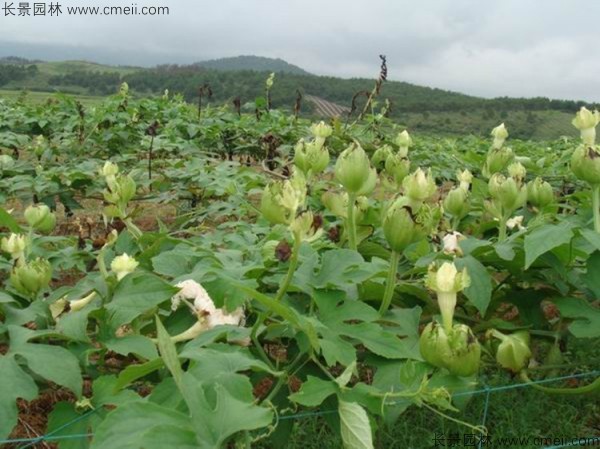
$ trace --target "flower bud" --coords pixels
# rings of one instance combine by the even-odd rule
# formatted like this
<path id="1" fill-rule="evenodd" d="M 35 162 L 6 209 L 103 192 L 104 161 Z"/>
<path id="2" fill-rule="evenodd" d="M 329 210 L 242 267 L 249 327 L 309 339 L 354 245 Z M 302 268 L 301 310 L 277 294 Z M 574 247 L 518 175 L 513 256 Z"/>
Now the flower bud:
<path id="1" fill-rule="evenodd" d="M 52 274 L 52 269 L 50 263 L 46 260 L 38 257 L 36 260 L 18 265 L 13 268 L 10 277 L 11 284 L 17 291 L 23 294 L 35 297 L 39 291 L 47 287 L 50 282 Z"/>
<path id="2" fill-rule="evenodd" d="M 314 218 L 313 213 L 309 211 L 305 211 L 300 214 L 294 218 L 290 225 L 290 229 L 292 233 L 300 239 L 304 239 L 310 232 L 313 224 Z"/>
<path id="3" fill-rule="evenodd" d="M 387 159 L 385 163 L 385 169 L 386 173 L 392 177 L 397 185 L 400 186 L 408 174 L 410 169 L 410 161 L 406 158 L 401 157 L 399 154 L 391 154 Z"/>
<path id="4" fill-rule="evenodd" d="M 383 145 L 376 150 L 371 158 L 371 162 L 378 172 L 382 171 L 385 167 L 386 162 L 388 158 L 393 154 L 393 150 L 391 146 L 387 145 Z"/>
<path id="5" fill-rule="evenodd" d="M 508 335 L 503 334 L 493 329 L 490 334 L 501 340 L 496 353 L 496 360 L 502 367 L 517 373 L 524 369 L 527 366 L 532 354 L 529 347 L 530 337 L 528 331 L 518 331 L 512 334 Z"/>
<path id="6" fill-rule="evenodd" d="M 550 204 L 554 201 L 554 195 L 552 187 L 549 183 L 544 181 L 538 176 L 534 181 L 530 181 L 527 185 L 527 198 L 529 203 L 538 208 L 543 208 Z"/>
<path id="7" fill-rule="evenodd" d="M 525 178 L 526 174 L 526 170 L 524 166 L 519 162 L 514 162 L 508 166 L 508 172 L 511 177 L 515 179 L 518 183 L 522 183 Z"/>
<path id="8" fill-rule="evenodd" d="M 386 211 L 383 221 L 383 230 L 385 238 L 393 251 L 401 253 L 408 246 L 423 236 L 422 231 L 415 221 L 411 207 L 407 198 L 401 197 L 394 202 Z"/>
<path id="9" fill-rule="evenodd" d="M 377 180 L 377 175 L 376 170 L 371 167 L 368 156 L 362 148 L 358 144 L 353 144 L 341 153 L 336 162 L 335 169 L 335 176 L 338 182 L 350 193 L 357 195 L 368 195 L 375 187 Z"/>
<path id="10" fill-rule="evenodd" d="M 121 96 L 127 96 L 129 92 L 129 85 L 125 82 L 124 82 L 120 85 L 120 89 L 119 92 Z"/>
<path id="11" fill-rule="evenodd" d="M 11 169 L 14 165 L 14 161 L 12 157 L 10 155 L 6 155 L 2 154 L 1 156 L 0 154 L 0 171 L 5 170 Z"/>
<path id="12" fill-rule="evenodd" d="M 328 191 L 322 195 L 321 200 L 326 209 L 333 213 L 337 217 L 342 218 L 346 218 L 347 213 L 347 209 L 348 197 L 346 193 L 339 193 Z"/>
<path id="13" fill-rule="evenodd" d="M 436 191 L 436 185 L 431 173 L 431 169 L 428 169 L 426 173 L 419 167 L 415 172 L 405 178 L 402 183 L 406 195 L 413 201 L 424 201 L 431 197 Z"/>
<path id="14" fill-rule="evenodd" d="M 437 367 L 446 369 L 452 374 L 457 376 L 466 377 L 472 376 L 478 372 L 479 368 L 481 352 L 481 348 L 479 343 L 469 327 L 463 324 L 457 324 L 448 331 L 437 323 L 433 322 L 428 324 L 421 335 L 419 342 L 419 346 L 421 354 L 428 363 Z"/>
<path id="15" fill-rule="evenodd" d="M 33 140 L 31 148 L 34 154 L 39 158 L 42 156 L 46 149 L 46 140 L 43 135 L 39 135 Z"/>
<path id="16" fill-rule="evenodd" d="M 51 232 L 54 228 L 56 224 L 56 218 L 55 214 L 51 212 L 48 206 L 44 204 L 40 204 L 35 206 L 31 205 L 25 209 L 24 216 L 30 227 L 40 232 L 47 233 Z"/>
<path id="17" fill-rule="evenodd" d="M 273 71 L 269 76 L 266 81 L 266 86 L 267 90 L 270 90 L 272 87 L 274 83 L 275 74 Z"/>
<path id="18" fill-rule="evenodd" d="M 27 241 L 25 236 L 12 233 L 9 237 L 3 237 L 0 244 L 2 251 L 10 254 L 12 259 L 16 260 L 23 258 L 25 249 L 27 245 Z"/>
<path id="19" fill-rule="evenodd" d="M 468 191 L 472 182 L 473 176 L 471 172 L 467 169 L 463 170 L 465 171 L 459 172 L 457 174 L 457 180 L 459 181 L 459 185 L 463 190 Z"/>
<path id="20" fill-rule="evenodd" d="M 508 131 L 503 123 L 496 127 L 492 130 L 491 135 L 494 138 L 493 143 L 493 149 L 500 149 L 503 145 L 505 141 L 508 136 Z"/>
<path id="21" fill-rule="evenodd" d="M 444 236 L 442 240 L 443 246 L 443 251 L 448 254 L 453 254 L 457 255 L 462 256 L 463 252 L 459 245 L 460 241 L 465 239 L 464 235 L 459 232 L 454 231 L 448 233 Z"/>
<path id="22" fill-rule="evenodd" d="M 467 215 L 470 209 L 470 206 L 468 200 L 468 190 L 466 190 L 461 187 L 456 187 L 449 192 L 444 200 L 443 204 L 444 210 L 453 216 L 459 219 Z"/>
<path id="23" fill-rule="evenodd" d="M 490 177 L 494 174 L 504 170 L 513 159 L 514 157 L 513 151 L 508 147 L 503 147 L 499 148 L 491 148 L 488 154 L 482 171 L 485 177 Z"/>
<path id="24" fill-rule="evenodd" d="M 115 257 L 111 263 L 111 270 L 116 274 L 117 280 L 121 280 L 123 278 L 127 275 L 133 272 L 139 264 L 134 258 L 129 256 L 129 255 L 125 253 L 121 255 L 116 257 Z"/>
<path id="25" fill-rule="evenodd" d="M 399 151 L 402 157 L 407 157 L 409 147 L 412 145 L 412 139 L 409 134 L 405 129 L 396 137 L 395 142 L 398 146 L 400 150 Z"/>
<path id="26" fill-rule="evenodd" d="M 580 145 L 573 153 L 571 160 L 571 169 L 577 178 L 590 184 L 591 185 L 600 185 L 600 152 L 596 146 L 588 146 Z"/>
<path id="27" fill-rule="evenodd" d="M 314 137 L 317 138 L 323 139 L 323 140 L 332 135 L 333 131 L 332 127 L 326 124 L 322 121 L 317 124 L 313 124 L 310 128 L 311 131 Z"/>
<path id="28" fill-rule="evenodd" d="M 488 186 L 490 194 L 502 207 L 505 212 L 508 213 L 512 212 L 520 207 L 525 203 L 527 196 L 527 190 L 526 186 L 520 186 L 518 182 L 512 177 L 507 178 L 497 172 L 490 179 Z"/>
<path id="29" fill-rule="evenodd" d="M 585 145 L 595 145 L 596 130 L 595 129 L 600 121 L 600 113 L 597 111 L 591 112 L 583 106 L 572 121 L 573 126 L 580 130 L 581 137 Z"/>
<path id="30" fill-rule="evenodd" d="M 306 197 L 306 189 L 305 178 L 297 171 L 292 178 L 284 181 L 276 181 L 266 186 L 261 199 L 261 211 L 266 219 L 274 224 L 290 224 L 295 217 L 298 209 L 303 205 Z"/>
<path id="31" fill-rule="evenodd" d="M 453 316 L 457 300 L 457 293 L 470 285 L 470 278 L 467 272 L 466 268 L 459 272 L 453 262 L 444 262 L 439 269 L 436 270 L 435 266 L 430 266 L 426 280 L 427 287 L 436 292 L 438 297 L 438 304 L 441 312 L 445 331 L 449 332 L 452 326 Z"/>
<path id="32" fill-rule="evenodd" d="M 522 225 L 524 217 L 521 214 L 520 216 L 516 216 L 511 218 L 506 221 L 506 227 L 511 230 L 515 228 L 515 227 L 519 230 L 525 229 Z"/>
<path id="33" fill-rule="evenodd" d="M 110 161 L 106 161 L 101 171 L 102 176 L 106 177 L 110 176 L 114 176 L 118 173 L 119 169 L 118 165 L 113 163 Z"/>
<path id="34" fill-rule="evenodd" d="M 317 174 L 325 170 L 329 163 L 329 154 L 327 149 L 323 145 L 319 145 L 315 142 L 306 143 L 301 139 L 295 147 L 294 161 L 295 165 L 306 175 L 310 173 Z"/>

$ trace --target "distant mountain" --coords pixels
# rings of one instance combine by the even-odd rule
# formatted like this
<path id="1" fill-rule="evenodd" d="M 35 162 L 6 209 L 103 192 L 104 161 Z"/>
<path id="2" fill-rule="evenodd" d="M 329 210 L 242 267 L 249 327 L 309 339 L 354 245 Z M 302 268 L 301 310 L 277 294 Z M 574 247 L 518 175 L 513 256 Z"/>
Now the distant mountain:
<path id="1" fill-rule="evenodd" d="M 216 70 L 227 71 L 249 71 L 285 73 L 301 75 L 309 75 L 310 73 L 297 66 L 278 58 L 272 58 L 248 55 L 242 56 L 232 57 L 203 61 L 192 64 L 193 66 Z"/>

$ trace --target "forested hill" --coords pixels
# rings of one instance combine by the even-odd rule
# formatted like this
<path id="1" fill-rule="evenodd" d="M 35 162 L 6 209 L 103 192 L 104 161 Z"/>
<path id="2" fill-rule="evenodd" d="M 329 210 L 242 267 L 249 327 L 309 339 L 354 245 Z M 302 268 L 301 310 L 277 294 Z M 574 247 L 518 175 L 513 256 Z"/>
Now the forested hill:
<path id="1" fill-rule="evenodd" d="M 265 57 L 244 55 L 242 56 L 214 59 L 195 63 L 191 66 L 224 71 L 237 71 L 246 70 L 266 72 L 280 72 L 303 75 L 309 75 L 309 73 L 297 66 L 278 58 L 269 58 Z"/>

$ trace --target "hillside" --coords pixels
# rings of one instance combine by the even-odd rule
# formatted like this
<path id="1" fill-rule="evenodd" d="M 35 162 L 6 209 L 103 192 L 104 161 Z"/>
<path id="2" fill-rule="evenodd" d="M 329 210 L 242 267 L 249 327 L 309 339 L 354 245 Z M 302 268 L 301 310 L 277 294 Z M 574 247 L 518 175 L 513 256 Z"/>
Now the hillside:
<path id="1" fill-rule="evenodd" d="M 310 75 L 308 72 L 297 66 L 278 58 L 271 58 L 247 55 L 203 61 L 192 64 L 195 67 L 202 67 L 208 69 L 224 71 L 250 71 L 284 73 L 303 75 Z"/>
<path id="2" fill-rule="evenodd" d="M 254 100 L 264 96 L 265 79 L 271 71 L 277 72 L 271 94 L 273 107 L 292 109 L 299 92 L 303 97 L 301 114 L 315 118 L 325 118 L 347 113 L 351 106 L 353 97 L 357 95 L 358 110 L 365 102 L 365 92 L 371 91 L 375 80 L 363 78 L 345 79 L 313 75 L 281 60 L 242 55 L 236 58 L 225 58 L 186 66 L 174 65 L 163 65 L 151 69 L 109 66 L 83 61 L 42 62 L 11 58 L 0 59 L 0 89 L 16 91 L 24 89 L 36 92 L 61 92 L 84 96 L 102 96 L 116 92 L 120 83 L 127 82 L 135 93 L 142 96 L 162 94 L 166 88 L 172 93 L 180 93 L 189 101 L 197 101 L 198 87 L 207 84 L 211 87 L 213 97 L 203 99 L 215 105 L 230 104 L 234 98 L 239 98 L 242 104 L 247 104 L 247 111 L 254 111 Z M 378 102 L 388 99 L 391 104 L 390 118 L 416 131 L 449 135 L 469 133 L 480 135 L 487 134 L 492 127 L 503 120 L 511 129 L 511 136 L 522 138 L 552 139 L 565 135 L 575 135 L 565 117 L 586 103 L 544 98 L 507 98 L 485 99 L 454 92 L 396 81 L 387 81 L 383 86 Z"/>

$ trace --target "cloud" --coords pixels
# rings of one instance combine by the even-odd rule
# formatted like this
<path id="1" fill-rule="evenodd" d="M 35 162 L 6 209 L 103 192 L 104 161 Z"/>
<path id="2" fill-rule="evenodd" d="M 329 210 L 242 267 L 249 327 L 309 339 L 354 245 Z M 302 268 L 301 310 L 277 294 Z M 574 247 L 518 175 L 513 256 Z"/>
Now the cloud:
<path id="1" fill-rule="evenodd" d="M 138 0 L 138 6 L 161 5 L 170 7 L 170 15 L 161 17 L 67 16 L 41 18 L 3 17 L 0 10 L 0 55 L 20 55 L 45 59 L 79 58 L 111 63 L 147 65 L 162 63 L 189 63 L 205 59 L 246 54 L 279 57 L 315 73 L 348 77 L 375 77 L 378 72 L 378 54 L 382 53 L 388 56 L 390 78 L 482 96 L 542 96 L 600 101 L 600 92 L 595 86 L 600 63 L 592 56 L 600 35 L 596 22 L 600 9 L 600 3 L 580 0 L 546 0 L 487 2 L 471 0 L 422 0 L 418 2 L 403 0 L 222 0 L 215 2 L 200 2 L 192 0 Z M 59 0 L 65 12 L 66 6 L 129 5 L 128 0 Z"/>

